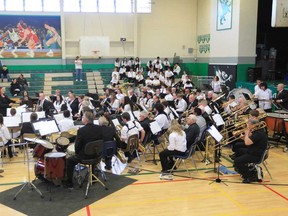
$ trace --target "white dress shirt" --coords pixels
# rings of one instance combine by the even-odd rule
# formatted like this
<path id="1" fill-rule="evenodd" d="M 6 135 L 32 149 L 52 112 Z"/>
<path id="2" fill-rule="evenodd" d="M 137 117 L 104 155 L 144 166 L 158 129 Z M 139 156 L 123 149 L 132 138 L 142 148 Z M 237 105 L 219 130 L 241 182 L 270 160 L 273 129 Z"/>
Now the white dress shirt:
<path id="1" fill-rule="evenodd" d="M 1 145 L 2 147 L 4 142 L 4 145 L 11 139 L 11 135 L 7 127 L 3 124 L 4 125 L 0 126 L 0 137 L 2 138 L 3 142 L 3 143 L 0 142 L 0 147 Z"/>
<path id="2" fill-rule="evenodd" d="M 187 150 L 187 146 L 186 135 L 184 131 L 183 131 L 181 135 L 175 132 L 172 132 L 169 136 L 169 143 L 167 147 L 168 150 L 171 151 L 178 150 L 176 151 L 185 152 Z"/>
<path id="3" fill-rule="evenodd" d="M 161 129 L 168 129 L 170 127 L 170 123 L 167 116 L 164 114 L 160 114 L 156 116 L 155 119 L 158 124 L 159 125 Z"/>
<path id="4" fill-rule="evenodd" d="M 121 132 L 121 139 L 123 139 L 126 144 L 127 142 L 129 137 L 133 135 L 137 134 L 139 138 L 139 132 L 143 130 L 143 129 L 139 122 L 135 121 L 129 121 L 125 124 L 126 125 L 122 127 Z"/>
<path id="5" fill-rule="evenodd" d="M 180 99 L 176 107 L 176 111 L 180 112 L 184 112 L 187 108 L 187 103 L 182 97 L 181 101 Z"/>
<path id="6" fill-rule="evenodd" d="M 266 89 L 265 91 L 261 89 L 259 89 L 255 94 L 256 98 L 257 97 L 259 101 L 259 108 L 266 110 L 264 109 L 270 109 L 272 108 L 271 101 L 272 97 L 272 93 L 270 89 Z M 266 101 L 260 101 L 262 100 L 268 100 Z"/>

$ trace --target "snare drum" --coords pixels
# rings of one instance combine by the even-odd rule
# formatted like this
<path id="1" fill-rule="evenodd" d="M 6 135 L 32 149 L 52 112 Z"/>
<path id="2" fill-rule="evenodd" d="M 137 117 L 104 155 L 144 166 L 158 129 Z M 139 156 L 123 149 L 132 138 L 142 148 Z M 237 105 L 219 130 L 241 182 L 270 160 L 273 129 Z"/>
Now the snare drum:
<path id="1" fill-rule="evenodd" d="M 45 166 L 44 173 L 44 178 L 47 179 L 63 179 L 65 176 L 66 158 L 66 154 L 61 152 L 51 152 L 53 153 L 49 153 L 45 154 L 44 159 L 44 168 Z"/>
<path id="2" fill-rule="evenodd" d="M 68 138 L 64 137 L 58 137 L 56 140 L 56 148 L 57 152 L 66 152 L 66 151 L 68 147 L 70 142 Z"/>
<path id="3" fill-rule="evenodd" d="M 265 119 L 266 125 L 267 123 L 267 128 L 272 131 L 274 132 L 281 133 L 283 129 L 283 120 L 288 117 L 287 116 L 282 114 L 274 113 L 267 113 L 267 115 Z"/>
<path id="4" fill-rule="evenodd" d="M 53 149 L 53 145 L 51 143 L 43 141 L 43 142 L 37 144 L 33 151 L 33 157 L 42 158 L 44 158 L 44 155 L 47 153 L 51 152 Z"/>

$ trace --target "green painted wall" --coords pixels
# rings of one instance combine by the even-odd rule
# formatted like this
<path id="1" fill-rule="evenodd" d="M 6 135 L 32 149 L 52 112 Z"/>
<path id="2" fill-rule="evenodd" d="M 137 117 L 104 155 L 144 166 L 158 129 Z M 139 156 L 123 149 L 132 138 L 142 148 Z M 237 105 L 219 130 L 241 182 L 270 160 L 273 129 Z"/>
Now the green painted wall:
<path id="1" fill-rule="evenodd" d="M 68 65 L 21 65 L 23 66 L 17 65 L 9 65 L 9 69 L 11 72 L 16 71 L 31 71 L 29 72 L 46 71 L 51 70 L 54 72 L 62 72 L 66 70 L 74 70 L 74 64 L 70 64 Z M 189 75 L 204 76 L 208 76 L 208 63 L 184 63 L 180 64 L 181 68 L 186 71 Z M 238 64 L 237 67 L 237 81 L 247 81 L 247 69 L 250 67 L 255 67 L 255 65 L 253 64 Z M 114 66 L 113 64 L 84 64 L 82 69 L 92 70 L 109 69 L 113 70 Z M 143 65 L 144 68 L 147 65 Z"/>
<path id="2" fill-rule="evenodd" d="M 247 81 L 247 69 L 250 67 L 255 67 L 255 64 L 238 64 L 237 67 L 237 81 Z"/>

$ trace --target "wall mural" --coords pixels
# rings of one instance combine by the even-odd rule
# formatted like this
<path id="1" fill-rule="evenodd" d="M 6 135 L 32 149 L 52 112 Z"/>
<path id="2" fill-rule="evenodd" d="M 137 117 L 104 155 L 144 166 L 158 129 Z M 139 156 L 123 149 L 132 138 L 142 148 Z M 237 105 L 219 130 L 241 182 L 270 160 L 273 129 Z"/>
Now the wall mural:
<path id="1" fill-rule="evenodd" d="M 34 16 L 12 15 L 0 15 L 0 58 L 61 58 L 62 54 L 61 48 L 62 44 L 61 39 L 61 23 L 60 16 Z"/>
<path id="2" fill-rule="evenodd" d="M 221 84 L 226 86 L 229 87 L 230 90 L 235 88 L 236 86 L 236 79 L 237 69 L 237 65 L 219 65 L 209 64 L 208 69 L 208 76 L 218 76 L 221 83 Z"/>

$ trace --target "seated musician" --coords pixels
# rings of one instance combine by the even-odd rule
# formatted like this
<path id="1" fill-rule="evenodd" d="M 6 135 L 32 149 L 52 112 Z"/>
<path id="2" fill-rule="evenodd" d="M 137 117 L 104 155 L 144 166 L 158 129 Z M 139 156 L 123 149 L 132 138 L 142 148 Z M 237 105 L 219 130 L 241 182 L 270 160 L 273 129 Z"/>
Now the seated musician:
<path id="1" fill-rule="evenodd" d="M 0 137 L 2 138 L 2 142 L 0 143 L 0 147 L 4 145 L 7 146 L 8 146 L 8 154 L 10 159 L 14 158 L 13 157 L 12 147 L 11 144 L 12 144 L 11 139 L 11 135 L 6 125 L 4 125 L 4 119 L 2 114 L 0 112 Z M 5 151 L 4 154 L 6 153 Z"/>
<path id="2" fill-rule="evenodd" d="M 68 98 L 66 100 L 67 105 L 68 109 L 70 109 L 73 117 L 77 112 L 78 114 L 79 109 L 78 111 L 79 107 L 78 109 L 79 104 L 78 100 L 75 95 L 73 91 L 71 89 L 68 93 Z"/>
<path id="3" fill-rule="evenodd" d="M 202 115 L 202 112 L 200 108 L 196 107 L 194 110 L 194 114 L 196 117 L 197 118 L 196 123 L 199 127 L 200 131 L 199 132 L 199 137 L 200 139 L 204 131 L 207 127 L 207 125 L 206 121 Z"/>
<path id="4" fill-rule="evenodd" d="M 33 112 L 32 112 L 30 116 L 30 122 L 26 122 L 22 123 L 20 134 L 23 138 L 23 134 L 27 133 L 34 134 L 35 134 L 34 128 L 33 127 L 33 123 L 37 121 L 38 120 L 38 116 L 37 113 Z M 29 144 L 30 145 L 28 146 L 33 148 L 37 145 L 35 144 Z"/>
<path id="5" fill-rule="evenodd" d="M 126 112 L 125 112 L 121 115 L 125 125 L 122 127 L 121 132 L 121 148 L 124 149 L 126 148 L 128 143 L 127 142 L 129 137 L 135 134 L 139 134 L 140 133 L 139 143 L 141 144 L 143 142 L 145 134 L 145 132 L 140 123 L 135 121 L 131 121 L 130 114 Z M 129 163 L 136 157 L 136 153 L 134 151 L 132 156 L 130 153 L 131 152 L 125 152 L 125 156 L 128 157 L 128 163 Z"/>
<path id="6" fill-rule="evenodd" d="M 284 85 L 283 83 L 279 83 L 277 86 L 277 94 L 275 100 L 276 104 L 279 104 L 280 106 L 280 108 L 284 108 L 284 109 L 288 110 L 288 90 L 286 90 L 284 89 Z"/>
<path id="7" fill-rule="evenodd" d="M 148 140 L 147 139 L 147 136 L 151 135 L 150 123 L 153 121 L 149 119 L 149 114 L 148 112 L 143 110 L 143 112 L 142 110 L 139 116 L 139 122 L 143 129 L 144 129 L 145 133 L 144 141 L 145 139 L 146 141 L 146 143 L 144 143 L 144 146 L 147 142 L 147 140 L 148 142 L 150 141 Z"/>
<path id="8" fill-rule="evenodd" d="M 71 115 L 69 110 L 64 110 L 63 113 L 64 119 L 60 120 L 58 124 L 58 125 L 60 132 L 67 131 L 75 127 L 74 122 L 70 117 L 70 115 Z"/>
<path id="9" fill-rule="evenodd" d="M 182 128 L 180 124 L 178 124 L 177 120 L 172 120 L 172 123 L 170 128 L 169 129 L 169 143 L 166 149 L 159 153 L 162 168 L 161 172 L 162 174 L 169 173 L 169 170 L 173 167 L 174 163 L 173 159 L 173 155 L 184 155 L 187 148 L 186 143 L 187 145 L 186 136 L 186 135 Z"/>
<path id="10" fill-rule="evenodd" d="M 196 98 L 195 94 L 193 93 L 189 95 L 188 100 L 188 105 L 187 110 L 190 111 L 192 110 L 190 109 L 193 109 L 198 106 L 198 100 Z"/>
<path id="11" fill-rule="evenodd" d="M 158 124 L 163 132 L 166 132 L 169 127 L 170 127 L 170 123 L 167 115 L 164 111 L 164 106 L 161 104 L 155 104 L 154 109 L 155 117 L 156 115 L 155 119 Z"/>
<path id="12" fill-rule="evenodd" d="M 244 140 L 244 142 L 247 147 L 238 149 L 236 153 L 236 157 L 234 161 L 235 172 L 236 171 L 241 175 L 243 179 L 243 183 L 248 183 L 256 181 L 258 181 L 258 178 L 251 173 L 247 164 L 249 163 L 253 163 L 258 162 L 261 158 L 261 157 L 267 148 L 268 141 L 268 137 L 264 129 L 255 129 L 255 127 L 259 122 L 259 120 L 254 120 L 250 119 L 249 121 L 248 119 L 247 129 L 245 129 L 245 135 L 241 135 Z"/>
<path id="13" fill-rule="evenodd" d="M 240 139 L 235 142 L 230 143 L 232 144 L 232 150 L 234 153 L 228 156 L 233 160 L 235 159 L 237 154 L 236 153 L 240 148 L 244 148 L 247 147 L 244 142 L 245 141 Z M 258 110 L 251 110 L 249 113 L 249 120 L 257 120 L 262 121 L 259 119 L 259 115 L 260 115 Z M 237 130 L 236 127 L 235 130 Z M 233 134 L 228 134 L 231 135 Z"/>
<path id="14" fill-rule="evenodd" d="M 102 132 L 103 141 L 117 141 L 117 144 L 120 141 L 117 135 L 116 134 L 115 128 L 107 125 L 109 125 L 109 121 L 103 116 L 99 118 L 99 125 L 101 126 Z M 105 157 L 105 169 L 107 170 L 111 170 L 112 166 L 111 165 L 111 161 L 112 157 Z"/>
<path id="15" fill-rule="evenodd" d="M 183 97 L 183 94 L 177 94 L 178 104 L 176 106 L 176 110 L 179 115 L 181 115 L 185 110 L 186 112 L 187 106 L 187 104 Z"/>
<path id="16" fill-rule="evenodd" d="M 187 144 L 187 149 L 191 148 L 190 147 L 196 140 L 199 136 L 200 131 L 200 127 L 198 126 L 196 122 L 197 122 L 197 116 L 195 115 L 189 115 L 186 120 L 186 123 L 190 126 L 186 129 L 185 129 Z"/>
<path id="17" fill-rule="evenodd" d="M 54 107 L 53 103 L 49 101 L 45 98 L 45 94 L 41 91 L 40 93 L 39 91 L 39 99 L 37 103 L 37 105 L 42 107 L 45 112 L 46 117 L 52 116 L 52 111 L 54 108 Z"/>
<path id="18" fill-rule="evenodd" d="M 102 130 L 101 126 L 93 124 L 94 116 L 92 112 L 85 112 L 82 119 L 83 127 L 79 128 L 75 142 L 75 155 L 72 156 L 67 159 L 67 180 L 62 183 L 66 187 L 72 188 L 73 186 L 73 173 L 75 165 L 77 165 L 81 160 L 82 159 L 90 159 L 91 156 L 86 155 L 85 152 L 85 147 L 87 143 L 98 140 L 102 140 L 103 138 Z"/>
<path id="19" fill-rule="evenodd" d="M 234 95 L 230 95 L 227 102 L 222 105 L 224 109 L 224 111 L 228 114 L 229 114 L 232 112 L 232 108 L 234 111 L 234 107 L 236 107 L 237 105 L 237 104 L 235 100 L 235 96 Z"/>

